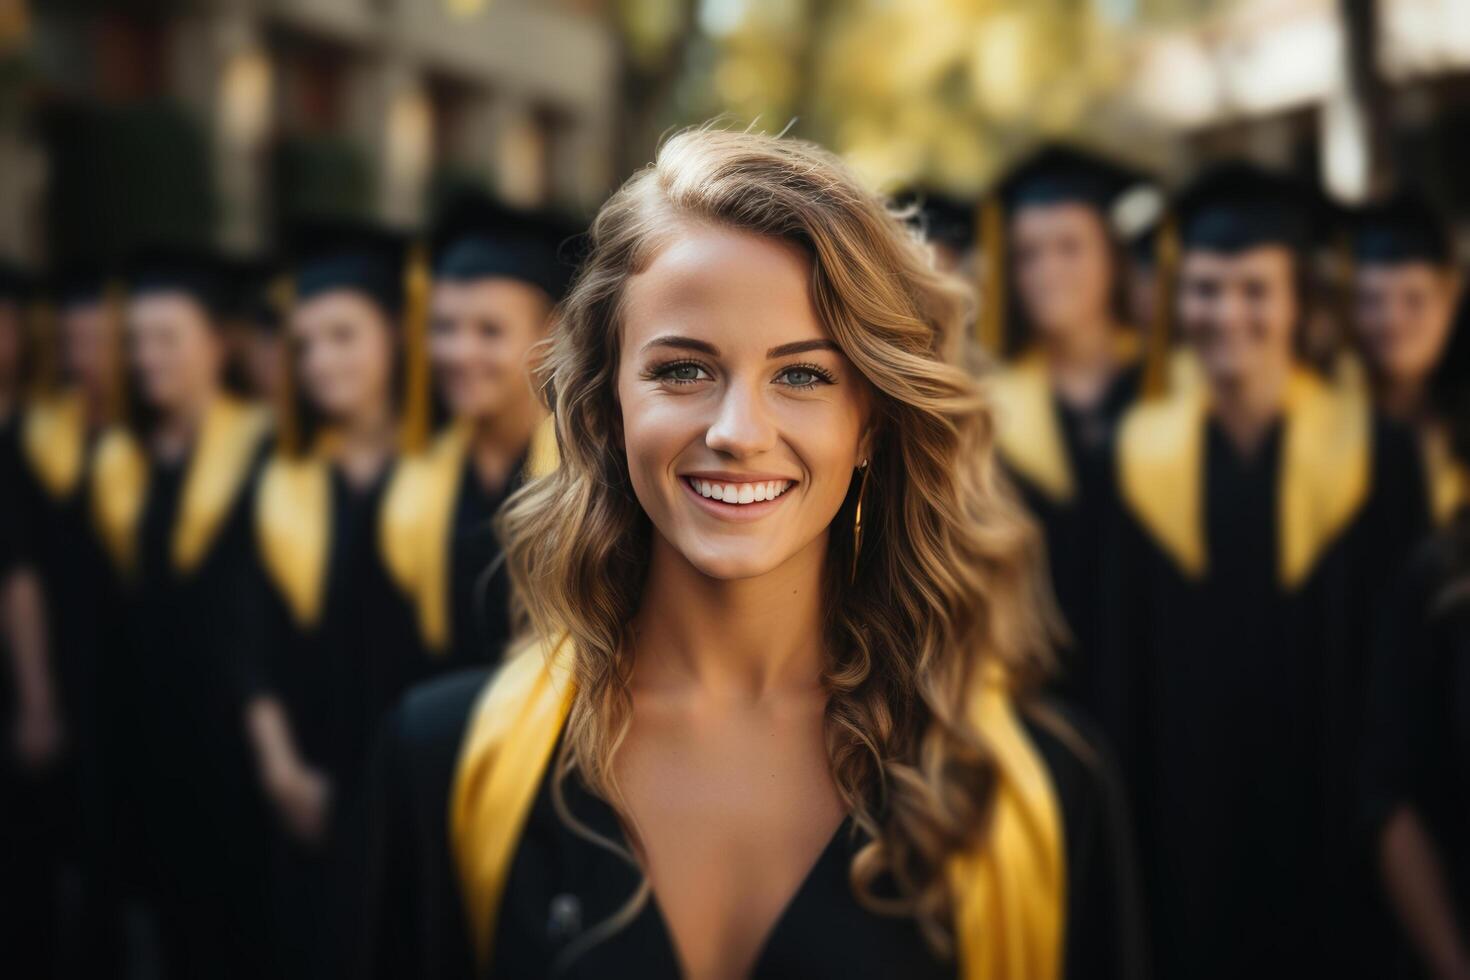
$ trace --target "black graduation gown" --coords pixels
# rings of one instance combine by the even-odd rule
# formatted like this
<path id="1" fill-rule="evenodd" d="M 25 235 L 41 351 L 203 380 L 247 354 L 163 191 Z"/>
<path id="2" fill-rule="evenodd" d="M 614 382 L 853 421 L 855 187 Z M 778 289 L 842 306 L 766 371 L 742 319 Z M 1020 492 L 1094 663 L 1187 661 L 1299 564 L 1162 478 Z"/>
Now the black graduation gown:
<path id="1" fill-rule="evenodd" d="M 250 515 L 252 475 L 243 478 L 198 564 L 185 572 L 176 567 L 172 548 L 189 460 L 167 463 L 149 459 L 145 496 L 136 527 L 136 566 L 119 580 L 125 603 L 119 646 L 108 651 L 126 704 L 118 737 L 129 794 L 130 835 L 117 843 L 134 858 L 134 870 L 158 914 L 166 976 L 255 977 L 264 975 L 267 820 L 245 727 L 245 705 L 263 686 L 254 619 L 259 616 Z M 254 472 L 263 453 L 259 446 L 250 469 Z"/>
<path id="2" fill-rule="evenodd" d="M 1099 661 L 1103 653 L 1099 638 L 1106 517 L 1115 506 L 1114 438 L 1119 420 L 1138 395 L 1142 369 L 1131 365 L 1118 373 L 1096 404 L 1085 409 L 1073 408 L 1053 393 L 1052 406 L 1074 488 L 1071 500 L 1058 500 L 1012 466 L 1007 468 L 1027 508 L 1042 528 L 1053 588 L 1071 640 L 1059 652 L 1059 670 L 1051 689 L 1057 697 L 1095 714 L 1099 707 L 1101 678 L 1109 668 Z"/>
<path id="3" fill-rule="evenodd" d="M 1387 818 L 1402 806 L 1412 806 L 1436 845 L 1451 897 L 1458 912 L 1460 935 L 1470 937 L 1470 538 L 1465 517 L 1422 548 L 1397 587 L 1391 609 L 1376 640 L 1364 798 L 1368 825 L 1375 842 Z M 1402 964 L 1407 975 L 1428 975 L 1406 948 Z"/>
<path id="4" fill-rule="evenodd" d="M 477 975 L 448 839 L 448 810 L 461 741 L 474 701 L 486 682 L 486 670 L 451 675 L 413 691 L 390 720 L 375 768 L 376 837 L 368 862 L 366 937 L 353 973 L 358 976 L 468 978 Z M 1136 977 L 1144 974 L 1143 949 L 1121 786 L 1104 754 L 1085 762 L 1046 727 L 1027 723 L 1057 789 L 1064 828 L 1067 887 L 1065 975 L 1072 978 Z M 553 809 L 549 766 L 515 851 L 497 930 L 491 976 L 536 977 L 551 975 L 563 950 L 626 903 L 638 885 L 638 874 L 619 857 L 567 829 Z M 844 821 L 767 938 L 753 973 L 758 977 L 954 977 L 956 964 L 935 958 L 912 921 L 879 916 L 861 908 L 850 889 L 847 868 L 860 843 Z M 627 926 L 569 963 L 560 976 L 674 978 L 679 971 L 670 937 L 655 903 L 649 902 Z M 612 809 L 572 780 L 565 787 L 573 813 L 596 830 L 618 841 L 623 835 Z"/>
<path id="5" fill-rule="evenodd" d="M 327 553 L 321 586 L 322 606 L 313 624 L 305 625 L 293 616 L 287 599 L 271 581 L 262 561 L 259 648 L 265 655 L 265 690 L 280 699 L 302 761 L 326 775 L 331 784 L 332 808 L 327 839 L 315 845 L 302 844 L 281 827 L 272 835 L 271 878 L 272 929 L 277 958 L 272 976 L 320 977 L 331 954 L 340 908 L 338 860 L 343 836 L 355 834 L 361 791 L 361 779 L 376 719 L 369 714 L 367 690 L 374 619 L 370 612 L 392 597 L 375 545 L 379 506 L 392 469 L 391 465 L 366 486 L 354 487 L 337 467 L 328 467 L 329 499 L 327 511 L 312 518 L 327 521 Z"/>
<path id="6" fill-rule="evenodd" d="M 439 559 L 447 565 L 448 642 L 443 650 L 432 649 L 422 635 L 411 600 L 398 590 L 376 613 L 375 672 L 369 695 L 370 711 L 375 719 L 381 718 L 410 687 L 431 677 L 469 667 L 497 663 L 511 636 L 510 605 L 511 585 L 493 522 L 502 504 L 523 481 L 529 451 L 521 455 L 500 490 L 487 490 L 468 455 L 460 463 L 447 535 Z"/>
<path id="7" fill-rule="evenodd" d="M 1208 571 L 1191 578 L 1125 506 L 1113 515 L 1106 615 L 1109 661 L 1119 667 L 1104 715 L 1133 787 L 1157 971 L 1166 977 L 1377 976 L 1382 926 L 1355 806 L 1366 690 L 1367 649 L 1384 589 L 1427 523 L 1419 468 L 1409 434 L 1375 417 L 1372 422 L 1369 496 L 1293 589 L 1278 584 L 1278 494 L 1283 463 L 1284 424 L 1279 421 L 1254 459 L 1244 461 L 1213 422 L 1206 423 L 1202 510 Z"/>

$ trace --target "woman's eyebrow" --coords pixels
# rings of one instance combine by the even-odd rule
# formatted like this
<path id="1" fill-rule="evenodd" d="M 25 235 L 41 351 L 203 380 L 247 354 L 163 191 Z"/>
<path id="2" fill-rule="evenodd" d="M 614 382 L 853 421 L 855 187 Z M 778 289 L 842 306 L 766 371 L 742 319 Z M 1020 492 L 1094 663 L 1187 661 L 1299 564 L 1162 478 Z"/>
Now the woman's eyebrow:
<path id="1" fill-rule="evenodd" d="M 821 338 L 790 343 L 771 348 L 766 353 L 767 359 L 782 357 L 817 350 L 828 350 L 840 353 L 838 346 L 828 339 Z"/>
<path id="2" fill-rule="evenodd" d="M 663 335 L 649 341 L 643 346 L 642 351 L 646 351 L 653 348 L 660 347 L 695 350 L 713 357 L 719 357 L 719 349 L 707 342 L 692 338 L 674 335 Z"/>

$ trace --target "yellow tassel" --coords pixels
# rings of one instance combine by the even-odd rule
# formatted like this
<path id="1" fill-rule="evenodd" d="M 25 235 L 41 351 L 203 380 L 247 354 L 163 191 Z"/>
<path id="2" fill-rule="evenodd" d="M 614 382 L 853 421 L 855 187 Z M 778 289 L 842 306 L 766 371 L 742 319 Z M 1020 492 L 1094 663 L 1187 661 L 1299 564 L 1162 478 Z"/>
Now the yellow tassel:
<path id="1" fill-rule="evenodd" d="M 978 274 L 981 296 L 981 305 L 977 319 L 977 340 L 983 349 L 997 359 L 1004 358 L 1006 351 L 1006 299 L 1007 293 L 1004 207 L 997 193 L 993 194 L 980 205 L 977 223 L 979 238 L 977 252 Z"/>
<path id="2" fill-rule="evenodd" d="M 404 388 L 400 436 L 402 449 L 413 454 L 427 448 L 430 426 L 428 339 L 429 296 L 431 285 L 428 251 L 426 244 L 419 240 L 410 247 L 405 277 L 404 330 Z"/>
<path id="3" fill-rule="evenodd" d="M 1143 385 L 1144 397 L 1149 398 L 1161 397 L 1168 392 L 1171 359 L 1174 336 L 1174 303 L 1177 284 L 1180 246 L 1177 225 L 1173 217 L 1166 215 L 1162 220 L 1156 242 L 1156 295 L 1155 318 L 1148 337 Z"/>

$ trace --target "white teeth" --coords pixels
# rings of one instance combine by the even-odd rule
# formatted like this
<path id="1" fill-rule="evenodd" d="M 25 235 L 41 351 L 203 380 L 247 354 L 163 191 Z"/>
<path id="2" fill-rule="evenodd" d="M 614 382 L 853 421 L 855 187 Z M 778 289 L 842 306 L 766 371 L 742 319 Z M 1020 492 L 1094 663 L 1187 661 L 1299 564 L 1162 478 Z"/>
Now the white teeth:
<path id="1" fill-rule="evenodd" d="M 775 499 L 789 489 L 791 481 L 782 480 L 739 484 L 714 482 L 696 478 L 690 478 L 690 483 L 702 496 L 728 503 L 740 505 Z"/>

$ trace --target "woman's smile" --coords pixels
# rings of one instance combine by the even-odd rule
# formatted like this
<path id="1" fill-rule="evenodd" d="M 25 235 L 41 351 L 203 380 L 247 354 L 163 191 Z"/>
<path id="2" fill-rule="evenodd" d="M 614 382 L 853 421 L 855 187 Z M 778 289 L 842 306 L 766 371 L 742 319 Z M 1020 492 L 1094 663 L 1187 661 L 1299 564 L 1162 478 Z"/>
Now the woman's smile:
<path id="1" fill-rule="evenodd" d="M 762 474 L 742 475 L 722 472 L 718 473 L 688 473 L 680 475 L 679 480 L 698 507 L 717 518 L 734 521 L 750 521 L 766 515 L 780 505 L 786 494 L 799 481 Z"/>

